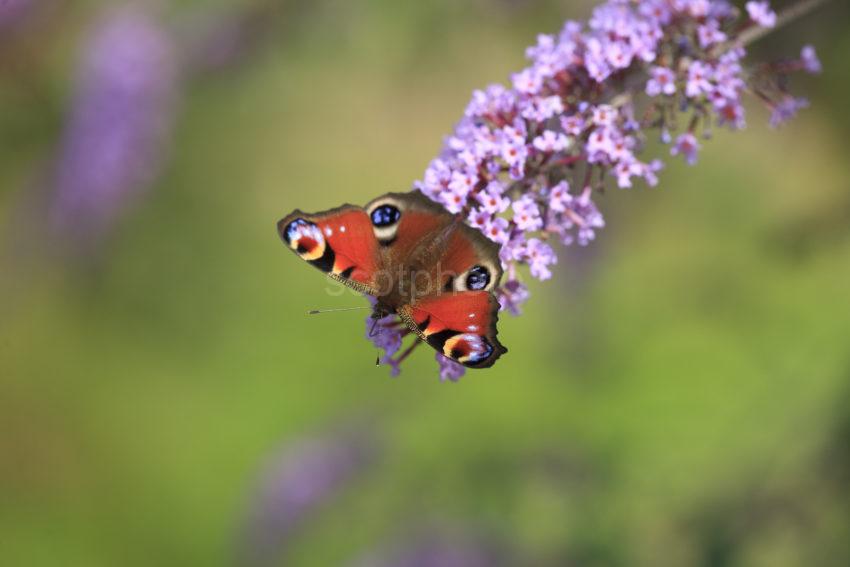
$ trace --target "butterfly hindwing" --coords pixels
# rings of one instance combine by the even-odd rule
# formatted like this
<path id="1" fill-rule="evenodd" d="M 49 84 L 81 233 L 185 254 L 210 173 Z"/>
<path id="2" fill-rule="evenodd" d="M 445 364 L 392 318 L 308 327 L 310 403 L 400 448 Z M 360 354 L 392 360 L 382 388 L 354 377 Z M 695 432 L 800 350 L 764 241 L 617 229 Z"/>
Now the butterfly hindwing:
<path id="1" fill-rule="evenodd" d="M 491 366 L 507 349 L 499 342 L 497 336 L 498 302 L 493 294 L 485 291 L 454 292 L 423 298 L 413 304 L 404 306 L 399 312 L 403 320 L 425 341 L 442 354 L 468 367 L 475 368 L 483 368 Z"/>
<path id="2" fill-rule="evenodd" d="M 500 248 L 498 244 L 490 240 L 477 230 L 463 223 L 458 223 L 455 230 L 450 234 L 444 254 L 440 260 L 441 268 L 445 274 L 453 274 L 453 280 L 444 283 L 445 287 L 457 292 L 472 291 L 485 291 L 492 292 L 498 285 L 503 272 L 499 255 Z"/>
<path id="3" fill-rule="evenodd" d="M 328 211 L 310 214 L 297 210 L 278 222 L 278 231 L 285 244 L 300 257 L 337 280 L 365 293 L 374 293 L 375 284 L 374 279 L 379 268 L 380 258 L 378 251 L 378 243 L 369 217 L 364 209 L 351 205 L 344 205 Z"/>

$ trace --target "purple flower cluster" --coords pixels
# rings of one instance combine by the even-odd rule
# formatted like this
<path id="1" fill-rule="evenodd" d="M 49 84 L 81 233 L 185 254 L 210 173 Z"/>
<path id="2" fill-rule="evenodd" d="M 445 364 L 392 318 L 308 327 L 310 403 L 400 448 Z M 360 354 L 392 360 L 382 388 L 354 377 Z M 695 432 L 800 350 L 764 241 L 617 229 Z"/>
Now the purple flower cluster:
<path id="1" fill-rule="evenodd" d="M 747 18 L 726 0 L 609 0 L 596 7 L 587 25 L 568 20 L 558 35 L 541 35 L 527 53 L 530 65 L 511 77 L 511 87 L 495 85 L 474 92 L 463 116 L 438 157 L 432 161 L 415 187 L 451 212 L 466 216 L 467 222 L 501 245 L 501 259 L 507 274 L 497 292 L 503 309 L 516 314 L 529 293 L 520 280 L 519 266 L 527 265 L 532 277 L 546 281 L 558 259 L 551 243 L 587 245 L 606 224 L 594 198 L 609 182 L 628 189 L 638 180 L 655 187 L 663 162 L 639 158 L 650 130 L 655 130 L 663 143 L 671 145 L 669 153 L 695 165 L 700 147 L 699 134 L 708 137 L 712 123 L 735 130 L 745 127 L 742 94 L 752 90 L 773 110 L 771 125 L 779 125 L 807 104 L 785 92 L 785 76 L 792 71 L 819 72 L 820 65 L 812 47 L 805 47 L 800 58 L 745 71 L 743 61 L 746 51 L 738 36 L 752 26 L 773 27 L 777 18 L 766 0 L 746 3 Z"/>

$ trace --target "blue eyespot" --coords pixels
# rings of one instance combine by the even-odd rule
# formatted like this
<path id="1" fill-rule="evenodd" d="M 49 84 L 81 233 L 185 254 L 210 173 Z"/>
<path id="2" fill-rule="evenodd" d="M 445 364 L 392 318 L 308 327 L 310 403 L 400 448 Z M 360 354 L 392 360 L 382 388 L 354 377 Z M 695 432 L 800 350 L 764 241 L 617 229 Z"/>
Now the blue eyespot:
<path id="1" fill-rule="evenodd" d="M 294 240 L 298 239 L 304 231 L 315 225 L 301 218 L 297 218 L 288 224 L 284 231 L 284 238 L 289 245 Z"/>
<path id="2" fill-rule="evenodd" d="M 480 265 L 476 265 L 469 270 L 466 279 L 466 288 L 469 290 L 480 290 L 485 289 L 490 282 L 490 274 L 488 269 Z"/>
<path id="3" fill-rule="evenodd" d="M 476 364 L 486 360 L 494 353 L 494 347 L 483 337 L 479 335 L 471 333 L 457 334 L 447 339 L 443 345 L 443 354 L 448 357 L 465 364 Z"/>
<path id="4" fill-rule="evenodd" d="M 381 205 L 371 212 L 371 220 L 374 226 L 379 227 L 391 226 L 399 221 L 401 214 L 400 210 L 396 207 L 392 205 Z"/>
<path id="5" fill-rule="evenodd" d="M 469 355 L 469 362 L 476 363 L 487 359 L 493 352 L 494 348 L 487 341 L 482 338 Z"/>

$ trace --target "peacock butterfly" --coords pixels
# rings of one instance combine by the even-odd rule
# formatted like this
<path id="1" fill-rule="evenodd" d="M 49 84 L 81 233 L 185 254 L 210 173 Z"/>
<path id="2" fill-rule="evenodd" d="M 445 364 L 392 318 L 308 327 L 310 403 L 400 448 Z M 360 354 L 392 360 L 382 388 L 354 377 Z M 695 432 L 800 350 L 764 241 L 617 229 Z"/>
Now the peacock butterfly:
<path id="1" fill-rule="evenodd" d="M 361 207 L 347 204 L 324 212 L 309 215 L 297 209 L 278 222 L 277 229 L 284 243 L 300 257 L 342 284 L 375 298 L 372 317 L 378 319 L 394 313 L 421 339 L 446 356 L 470 368 L 490 367 L 507 350 L 497 339 L 497 319 L 499 304 L 493 292 L 498 285 L 502 272 L 498 245 L 417 190 L 406 193 L 388 193 Z"/>

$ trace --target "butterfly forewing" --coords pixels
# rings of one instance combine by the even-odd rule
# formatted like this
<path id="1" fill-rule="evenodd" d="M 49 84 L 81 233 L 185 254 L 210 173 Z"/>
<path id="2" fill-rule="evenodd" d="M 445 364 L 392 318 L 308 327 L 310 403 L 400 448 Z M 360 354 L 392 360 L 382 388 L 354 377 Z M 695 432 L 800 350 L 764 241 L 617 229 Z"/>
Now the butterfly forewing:
<path id="1" fill-rule="evenodd" d="M 297 210 L 278 222 L 278 232 L 285 243 L 300 257 L 332 277 L 366 293 L 374 293 L 375 285 L 375 275 L 380 268 L 380 256 L 378 252 L 378 246 L 369 217 L 362 208 L 350 205 L 319 213 L 309 214 Z"/>

